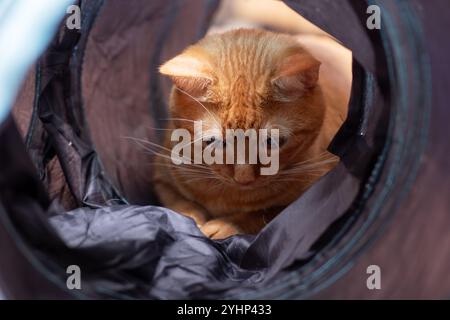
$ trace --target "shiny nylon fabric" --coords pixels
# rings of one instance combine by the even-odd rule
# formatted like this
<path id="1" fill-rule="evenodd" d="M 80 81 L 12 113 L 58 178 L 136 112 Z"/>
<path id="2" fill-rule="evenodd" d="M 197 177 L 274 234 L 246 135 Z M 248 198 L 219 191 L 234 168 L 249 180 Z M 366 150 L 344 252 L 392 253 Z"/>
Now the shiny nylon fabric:
<path id="1" fill-rule="evenodd" d="M 81 78 L 84 51 L 96 16 L 112 10 L 121 8 L 119 2 L 83 1 L 83 28 L 80 33 L 62 29 L 60 37 L 56 38 L 38 64 L 39 80 L 36 89 L 35 120 L 28 133 L 28 151 L 37 170 L 37 176 L 30 172 L 30 163 L 13 163 L 13 157 L 6 157 L 2 165 L 29 172 L 31 184 L 39 191 L 39 195 L 27 196 L 28 202 L 11 205 L 2 192 L 2 201 L 6 212 L 10 212 L 13 225 L 20 229 L 33 252 L 43 259 L 45 268 L 64 282 L 64 269 L 71 264 L 79 265 L 83 271 L 83 294 L 89 297 L 156 298 L 216 298 L 241 294 L 249 290 L 262 287 L 278 279 L 292 268 L 305 264 L 320 246 L 324 232 L 350 208 L 359 190 L 372 159 L 384 142 L 384 127 L 373 124 L 363 128 L 360 119 L 370 115 L 369 111 L 360 110 L 361 103 L 372 103 L 378 105 L 375 120 L 386 123 L 385 106 L 377 84 L 361 66 L 373 69 L 375 62 L 370 50 L 355 57 L 354 70 L 354 90 L 372 91 L 376 98 L 353 96 L 350 111 L 352 115 L 330 148 L 342 158 L 342 163 L 284 211 L 256 236 L 236 236 L 220 241 L 211 241 L 202 235 L 192 220 L 161 207 L 129 205 L 127 193 L 117 180 L 108 176 L 113 170 L 104 170 L 102 162 L 108 162 L 107 158 L 100 159 L 95 149 L 101 147 L 93 142 L 90 134 L 103 119 L 86 119 L 87 106 L 82 107 Z M 195 2 L 204 11 L 195 25 L 189 20 L 177 19 L 175 12 L 184 12 L 187 3 L 175 0 L 172 10 L 164 10 L 164 1 L 155 1 L 147 5 L 154 11 L 155 27 L 159 31 L 154 50 L 160 53 L 149 60 L 153 69 L 167 55 L 179 52 L 186 44 L 176 40 L 176 33 L 164 32 L 159 27 L 177 23 L 178 28 L 198 28 L 185 42 L 193 42 L 206 31 L 207 22 L 218 3 L 204 0 Z M 44 193 L 40 180 L 49 188 L 55 173 L 47 169 L 52 159 L 57 159 L 60 165 L 55 170 L 62 172 L 70 192 L 70 204 L 61 201 L 62 197 L 52 199 L 52 206 Z M 149 113 L 155 122 L 165 113 L 164 95 L 169 84 L 152 73 L 149 98 L 151 106 Z M 15 138 L 8 138 L 11 153 L 16 153 L 19 143 L 14 124 L 3 125 Z M 367 39 L 359 26 L 352 36 L 352 44 L 359 43 L 357 39 Z M 353 12 L 354 6 L 346 2 L 332 10 Z M 312 2 L 302 1 L 302 8 L 306 14 L 313 9 Z M 356 17 L 347 21 L 349 27 L 364 23 Z M 160 47 L 166 43 L 178 44 L 166 51 Z M 5 179 L 1 186 L 2 190 L 12 190 Z M 290 1 L 294 9 L 300 8 L 300 2 Z M 31 222 L 23 226 L 24 218 Z M 58 257 L 51 263 L 49 257 Z M 156 138 L 156 133 L 150 133 L 151 137 Z M 352 165 L 357 158 L 358 166 Z M 64 208 L 75 209 L 67 212 Z"/>

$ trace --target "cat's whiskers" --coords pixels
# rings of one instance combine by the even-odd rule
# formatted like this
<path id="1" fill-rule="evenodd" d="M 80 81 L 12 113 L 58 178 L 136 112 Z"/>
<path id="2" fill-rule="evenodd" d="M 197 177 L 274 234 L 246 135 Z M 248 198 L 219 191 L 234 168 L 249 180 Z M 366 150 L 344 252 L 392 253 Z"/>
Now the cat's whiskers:
<path id="1" fill-rule="evenodd" d="M 200 138 L 195 139 L 189 143 L 187 143 L 181 146 L 180 148 L 183 148 L 187 146 L 191 145 L 198 141 L 203 140 L 206 138 L 216 137 L 214 136 L 216 135 L 210 134 L 205 134 L 199 137 Z"/>
<path id="2" fill-rule="evenodd" d="M 163 118 L 158 120 L 165 121 L 183 121 L 192 123 L 196 123 L 198 120 L 189 119 L 181 118 Z"/>
<path id="3" fill-rule="evenodd" d="M 174 129 L 166 128 L 159 128 L 147 126 L 144 127 L 147 129 L 158 131 L 171 131 Z"/>
<path id="4" fill-rule="evenodd" d="M 268 187 L 275 188 L 285 183 L 303 181 L 307 181 L 314 177 L 321 177 L 325 172 L 324 166 L 336 162 L 336 157 L 327 152 L 323 152 L 317 156 L 297 163 L 287 168 L 280 170 L 275 179 L 273 184 Z M 226 185 L 233 184 L 233 180 L 230 177 L 220 176 L 213 172 L 211 168 L 202 164 L 192 164 L 189 158 L 181 157 L 187 162 L 180 165 L 174 164 L 172 162 L 164 163 L 153 163 L 153 165 L 176 169 L 176 174 L 183 179 L 184 183 L 191 183 L 197 181 L 203 181 L 207 183 L 210 190 L 215 190 L 221 188 L 224 193 Z M 145 150 L 156 156 L 170 160 L 173 159 L 168 155 L 172 152 L 170 149 L 153 142 L 142 139 L 131 137 L 123 137 L 133 141 Z M 214 135 L 205 135 L 191 142 L 192 143 L 203 139 Z"/>
<path id="5" fill-rule="evenodd" d="M 189 168 L 190 167 L 180 166 L 175 166 L 160 164 L 155 164 L 152 166 L 171 168 L 175 170 L 177 170 L 176 174 L 182 176 L 180 175 L 186 176 L 190 175 L 201 176 L 211 176 L 211 172 L 200 167 L 199 168 L 195 167 Z"/>
<path id="6" fill-rule="evenodd" d="M 162 166 L 174 168 L 181 168 L 184 170 L 204 169 L 208 168 L 205 166 L 195 166 L 192 168 L 185 168 L 188 167 L 195 165 L 196 164 L 191 164 L 185 163 L 181 164 L 167 163 L 161 163 L 155 162 L 151 164 L 157 166 Z"/>
<path id="7" fill-rule="evenodd" d="M 153 142 L 143 139 L 131 137 L 121 137 L 123 138 L 132 140 L 147 151 L 151 151 L 153 155 L 161 155 L 161 154 L 142 145 L 142 143 L 159 148 L 165 151 L 169 154 L 171 154 L 172 152 L 173 151 L 163 146 Z M 194 140 L 181 146 L 181 148 L 183 148 L 195 143 L 195 142 L 208 138 L 214 137 L 214 135 L 210 134 L 205 134 Z M 183 156 L 182 155 L 183 160 L 185 160 L 188 164 L 192 160 Z"/>
<path id="8" fill-rule="evenodd" d="M 277 181 L 291 182 L 298 181 L 300 177 L 305 177 L 305 180 L 308 180 L 312 178 L 318 178 L 324 175 L 328 170 L 327 166 L 337 162 L 337 158 L 333 155 L 327 152 L 323 152 L 317 156 L 294 164 L 288 167 L 281 170 L 280 171 L 277 176 Z"/>
<path id="9" fill-rule="evenodd" d="M 336 157 L 328 152 L 326 151 L 324 152 L 323 152 L 314 157 L 292 164 L 292 167 L 303 165 L 311 162 L 315 163 L 322 160 L 328 160 L 332 159 L 332 160 L 336 159 Z"/>
<path id="10" fill-rule="evenodd" d="M 133 141 L 138 145 L 145 150 L 150 152 L 153 155 L 170 160 L 172 160 L 172 159 L 168 154 L 171 154 L 171 150 L 167 148 L 156 143 L 151 142 L 144 139 L 142 139 L 131 137 L 123 137 L 121 138 L 129 139 Z M 166 152 L 168 153 L 164 154 L 155 150 L 150 148 L 149 146 L 157 148 Z M 186 163 L 190 163 L 192 161 L 188 158 L 182 157 L 186 162 Z M 195 164 L 196 165 L 200 166 L 201 165 Z"/>
<path id="11" fill-rule="evenodd" d="M 288 169 L 285 169 L 279 172 L 278 176 L 281 177 L 300 175 L 316 176 L 319 177 L 329 170 L 327 166 L 336 162 L 336 159 L 326 159 L 328 160 L 319 161 L 315 163 L 299 165 Z"/>
<path id="12" fill-rule="evenodd" d="M 218 185 L 223 185 L 224 182 L 232 183 L 232 180 L 226 177 L 221 176 L 217 176 L 211 169 L 211 168 L 202 164 L 196 164 L 190 163 L 190 159 L 186 158 L 182 158 L 188 161 L 187 163 L 183 163 L 179 165 L 171 163 L 153 163 L 153 165 L 166 167 L 176 169 L 177 173 L 176 174 L 183 177 L 188 178 L 185 182 L 191 181 L 198 180 L 214 180 L 218 182 Z M 142 139 L 131 137 L 123 137 L 133 141 L 145 150 L 150 152 L 153 155 L 161 157 L 172 161 L 172 158 L 166 154 L 157 151 L 149 147 L 159 148 L 167 153 L 171 153 L 171 150 L 165 147 L 155 143 Z M 209 136 L 204 136 L 200 138 L 208 137 Z"/>
<path id="13" fill-rule="evenodd" d="M 209 180 L 220 181 L 220 180 L 213 176 L 209 176 L 211 177 L 194 177 L 183 180 L 183 182 L 188 183 L 195 182 L 193 181 Z"/>

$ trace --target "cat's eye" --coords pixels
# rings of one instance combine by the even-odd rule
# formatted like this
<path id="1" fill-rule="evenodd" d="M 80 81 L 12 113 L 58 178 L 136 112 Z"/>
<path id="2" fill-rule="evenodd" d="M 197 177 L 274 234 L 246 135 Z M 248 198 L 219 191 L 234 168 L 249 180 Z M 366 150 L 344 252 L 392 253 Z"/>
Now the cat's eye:
<path id="1" fill-rule="evenodd" d="M 278 142 L 274 139 L 272 137 L 268 137 L 266 140 L 266 145 L 270 148 L 280 148 L 285 144 L 286 140 L 287 139 L 283 137 L 279 137 Z"/>
<path id="2" fill-rule="evenodd" d="M 210 137 L 205 140 L 204 141 L 207 146 L 208 146 L 215 142 L 216 140 L 217 139 L 213 136 L 214 137 Z"/>
<path id="3" fill-rule="evenodd" d="M 207 146 L 214 144 L 216 144 L 216 147 L 221 147 L 225 148 L 226 146 L 226 142 L 224 141 L 220 141 L 222 140 L 213 136 L 204 140 L 204 142 L 206 145 Z"/>

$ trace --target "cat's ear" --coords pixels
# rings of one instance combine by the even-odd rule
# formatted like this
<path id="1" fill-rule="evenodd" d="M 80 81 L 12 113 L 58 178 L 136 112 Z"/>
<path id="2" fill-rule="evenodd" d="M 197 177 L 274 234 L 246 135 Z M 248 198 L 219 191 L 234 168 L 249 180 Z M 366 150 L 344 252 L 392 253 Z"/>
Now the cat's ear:
<path id="1" fill-rule="evenodd" d="M 182 54 L 164 63 L 159 69 L 161 74 L 168 76 L 171 78 L 175 86 L 180 89 L 197 98 L 205 96 L 209 87 L 212 82 L 212 78 L 208 71 L 208 64 L 204 58 L 188 54 Z"/>
<path id="2" fill-rule="evenodd" d="M 303 51 L 289 55 L 283 59 L 278 67 L 274 77 L 272 79 L 272 84 L 275 90 L 275 98 L 282 101 L 290 101 L 300 97 L 316 86 L 319 78 L 319 72 L 321 63 L 308 53 Z"/>

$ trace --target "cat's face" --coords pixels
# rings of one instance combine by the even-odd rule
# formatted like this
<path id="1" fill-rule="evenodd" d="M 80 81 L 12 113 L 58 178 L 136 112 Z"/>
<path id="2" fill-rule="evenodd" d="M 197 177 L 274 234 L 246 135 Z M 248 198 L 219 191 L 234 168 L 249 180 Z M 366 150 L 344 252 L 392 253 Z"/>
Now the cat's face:
<path id="1" fill-rule="evenodd" d="M 321 91 L 317 85 L 320 64 L 291 37 L 258 30 L 238 30 L 221 34 L 208 36 L 162 66 L 160 70 L 162 74 L 170 76 L 174 84 L 170 104 L 170 110 L 175 128 L 186 128 L 194 134 L 193 121 L 202 121 L 203 141 L 203 149 L 212 144 L 225 146 L 223 153 L 227 152 L 225 129 L 259 130 L 268 128 L 269 134 L 264 144 L 269 155 L 278 157 L 279 169 L 274 175 L 261 175 L 261 167 L 268 167 L 258 160 L 256 164 L 214 164 L 208 165 L 212 172 L 226 184 L 237 186 L 244 189 L 267 186 L 277 181 L 290 181 L 283 171 L 308 158 L 307 151 L 320 131 L 324 116 L 324 108 Z M 277 129 L 279 134 L 277 142 L 270 134 L 270 129 Z M 262 142 L 260 137 L 257 142 L 260 148 Z M 244 152 L 249 153 L 249 143 Z"/>

